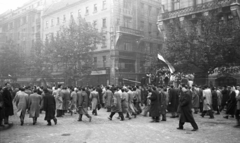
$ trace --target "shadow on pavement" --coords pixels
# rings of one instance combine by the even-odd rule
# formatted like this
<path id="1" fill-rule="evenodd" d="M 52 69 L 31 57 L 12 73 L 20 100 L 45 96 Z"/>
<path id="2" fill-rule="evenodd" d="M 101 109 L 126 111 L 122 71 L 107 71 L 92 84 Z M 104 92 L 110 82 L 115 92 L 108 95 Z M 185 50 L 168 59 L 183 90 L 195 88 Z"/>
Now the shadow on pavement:
<path id="1" fill-rule="evenodd" d="M 5 127 L 0 127 L 0 132 L 3 131 L 7 130 L 13 127 L 13 124 L 8 124 L 10 125 L 5 125 Z"/>

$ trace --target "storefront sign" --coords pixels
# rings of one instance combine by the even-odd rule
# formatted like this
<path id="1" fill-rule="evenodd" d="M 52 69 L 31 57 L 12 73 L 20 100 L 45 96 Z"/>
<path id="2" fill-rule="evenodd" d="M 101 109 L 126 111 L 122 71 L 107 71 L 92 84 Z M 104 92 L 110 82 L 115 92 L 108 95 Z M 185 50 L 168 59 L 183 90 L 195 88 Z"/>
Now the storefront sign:
<path id="1" fill-rule="evenodd" d="M 92 70 L 91 75 L 102 75 L 106 74 L 106 70 L 100 70 L 98 71 L 93 71 Z"/>

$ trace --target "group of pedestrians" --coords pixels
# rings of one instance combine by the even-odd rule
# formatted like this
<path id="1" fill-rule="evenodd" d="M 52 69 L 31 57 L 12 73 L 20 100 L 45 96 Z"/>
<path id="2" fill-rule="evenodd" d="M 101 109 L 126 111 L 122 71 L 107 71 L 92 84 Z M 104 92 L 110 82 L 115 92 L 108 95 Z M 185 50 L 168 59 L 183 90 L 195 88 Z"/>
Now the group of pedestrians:
<path id="1" fill-rule="evenodd" d="M 57 118 L 61 118 L 68 113 L 71 115 L 78 114 L 78 121 L 82 121 L 83 115 L 87 117 L 90 123 L 92 121 L 92 117 L 88 112 L 90 107 L 93 116 L 97 116 L 100 109 L 104 107 L 109 114 L 108 120 L 113 120 L 113 116 L 118 112 L 118 119 L 122 121 L 129 119 L 136 118 L 141 112 L 143 116 L 150 116 L 153 123 L 167 120 L 166 116 L 167 112 L 171 113 L 171 118 L 179 118 L 179 124 L 178 129 L 183 129 L 184 122 L 189 122 L 193 127 L 193 131 L 198 131 L 198 126 L 194 120 L 193 113 L 197 115 L 200 111 L 202 117 L 209 115 L 210 119 L 214 119 L 214 114 L 219 114 L 222 110 L 226 109 L 226 118 L 235 116 L 237 120 L 237 126 L 240 126 L 239 116 L 240 110 L 240 100 L 239 87 L 235 88 L 234 86 L 221 88 L 207 87 L 209 86 L 198 87 L 194 85 L 190 86 L 186 84 L 182 84 L 178 87 L 170 86 L 155 86 L 151 85 L 140 87 L 142 86 L 117 86 L 111 85 L 107 86 L 87 87 L 66 87 L 62 85 L 58 85 L 52 88 L 41 88 L 36 86 L 30 87 L 20 88 L 16 90 L 12 90 L 11 86 L 8 82 L 1 90 L 0 95 L 0 126 L 4 126 L 4 124 L 9 124 L 8 118 L 13 115 L 13 104 L 16 104 L 17 110 L 17 114 L 20 120 L 20 124 L 24 126 L 24 119 L 27 112 L 33 120 L 33 125 L 37 124 L 37 119 L 42 110 L 45 111 L 45 120 L 47 121 L 47 125 L 51 125 L 51 119 L 57 125 Z"/>

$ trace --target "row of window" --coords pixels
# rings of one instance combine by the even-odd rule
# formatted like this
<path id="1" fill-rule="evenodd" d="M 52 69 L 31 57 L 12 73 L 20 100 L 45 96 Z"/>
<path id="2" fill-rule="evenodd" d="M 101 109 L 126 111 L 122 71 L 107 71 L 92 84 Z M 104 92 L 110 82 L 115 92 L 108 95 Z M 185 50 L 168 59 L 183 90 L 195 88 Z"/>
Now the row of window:
<path id="1" fill-rule="evenodd" d="M 102 63 L 103 67 L 107 67 L 106 66 L 107 61 L 106 56 L 102 56 Z M 98 58 L 96 57 L 94 57 L 93 62 L 94 62 L 94 66 L 97 66 L 98 64 Z"/>
<path id="2" fill-rule="evenodd" d="M 180 9 L 188 7 L 194 6 L 194 1 L 192 0 L 162 0 L 162 3 L 164 11 L 171 11 Z M 204 3 L 214 1 L 212 0 L 196 0 L 196 4 L 202 4 Z"/>
<path id="3" fill-rule="evenodd" d="M 102 3 L 102 10 L 106 10 L 107 9 L 106 0 L 103 0 Z M 98 5 L 96 4 L 94 4 L 93 9 L 93 13 L 96 13 L 98 10 Z M 89 7 L 87 7 L 89 6 L 85 7 L 85 16 L 89 15 L 90 11 L 89 12 Z M 60 17 L 57 17 L 56 21 L 56 25 L 60 25 Z M 63 23 L 67 21 L 66 15 L 63 15 L 62 20 Z M 80 17 L 82 15 L 81 10 L 80 8 L 78 11 L 78 17 Z M 54 26 L 54 19 L 51 19 L 51 27 Z M 74 18 L 73 17 L 73 12 L 70 12 L 70 19 Z M 46 23 L 45 27 L 48 28 L 49 24 L 48 26 L 48 21 L 46 21 Z M 104 18 L 103 21 L 104 23 Z M 106 18 L 105 21 L 106 23 Z"/>

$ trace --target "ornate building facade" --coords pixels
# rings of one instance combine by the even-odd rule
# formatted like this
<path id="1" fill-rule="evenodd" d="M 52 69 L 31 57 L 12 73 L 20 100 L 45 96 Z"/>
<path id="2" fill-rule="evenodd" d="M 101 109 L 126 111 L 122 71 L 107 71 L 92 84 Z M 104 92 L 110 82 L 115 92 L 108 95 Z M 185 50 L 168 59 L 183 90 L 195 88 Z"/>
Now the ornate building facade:
<path id="1" fill-rule="evenodd" d="M 159 16 L 158 19 L 158 26 L 161 34 L 164 35 L 167 33 L 167 24 L 171 22 L 174 22 L 174 20 L 179 20 L 181 24 L 182 23 L 185 22 L 185 24 L 189 21 L 193 21 L 198 19 L 199 16 L 206 15 L 204 16 L 210 15 L 213 13 L 217 14 L 222 21 L 237 20 L 239 20 L 240 16 L 240 1 L 238 0 L 163 0 L 161 1 L 162 5 L 162 11 Z M 209 76 L 208 84 L 217 85 L 222 85 L 226 84 L 230 85 L 240 83 L 240 79 L 238 75 L 225 75 L 213 74 Z M 201 85 L 206 83 L 203 83 L 200 81 Z M 199 79 L 202 78 L 200 75 Z M 234 76 L 232 77 L 229 76 Z"/>

